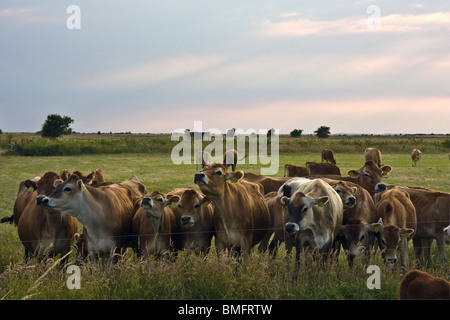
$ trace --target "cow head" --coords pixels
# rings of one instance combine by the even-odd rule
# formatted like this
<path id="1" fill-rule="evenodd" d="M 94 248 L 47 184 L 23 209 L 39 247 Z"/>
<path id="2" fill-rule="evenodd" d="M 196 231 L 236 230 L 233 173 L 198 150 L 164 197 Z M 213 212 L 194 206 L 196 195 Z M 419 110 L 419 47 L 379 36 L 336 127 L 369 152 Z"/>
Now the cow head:
<path id="1" fill-rule="evenodd" d="M 374 161 L 370 160 L 365 163 L 365 164 L 361 169 L 357 170 L 351 170 L 347 173 L 352 177 L 356 178 L 357 184 L 369 191 L 371 194 L 378 192 L 386 190 L 386 184 L 382 180 L 382 176 L 387 174 L 393 169 L 389 166 L 384 166 L 380 168 L 376 165 Z"/>
<path id="2" fill-rule="evenodd" d="M 38 196 L 36 200 L 37 203 L 45 207 L 50 207 L 63 212 L 70 215 L 72 211 L 72 202 L 74 198 L 76 202 L 81 193 L 85 190 L 85 186 L 80 178 L 76 174 L 72 174 L 65 182 L 60 179 L 54 179 L 52 185 L 53 191 L 46 196 L 40 197 Z"/>
<path id="3" fill-rule="evenodd" d="M 325 196 L 317 198 L 313 198 L 306 195 L 302 192 L 297 192 L 291 197 L 284 196 L 280 199 L 282 204 L 288 211 L 289 215 L 289 219 L 285 226 L 286 232 L 290 233 L 294 233 L 301 230 L 304 230 L 313 218 L 313 207 L 316 206 L 322 207 L 329 200 L 328 196 Z"/>
<path id="4" fill-rule="evenodd" d="M 335 182 L 331 181 L 330 184 L 332 187 L 340 197 L 342 201 L 344 210 L 347 209 L 352 208 L 356 203 L 356 199 L 355 195 L 357 191 L 357 187 L 352 186 L 348 185 L 345 181 L 341 181 Z"/>
<path id="5" fill-rule="evenodd" d="M 244 176 L 244 172 L 240 171 L 229 173 L 224 165 L 218 164 L 214 164 L 214 165 L 203 168 L 201 172 L 195 174 L 194 179 L 194 183 L 196 183 L 204 194 L 210 197 L 219 197 L 223 195 L 227 183 L 231 183 L 234 181 L 238 181 Z"/>
<path id="6" fill-rule="evenodd" d="M 189 189 L 184 191 L 177 203 L 178 210 L 181 214 L 181 222 L 182 226 L 194 226 L 195 222 L 201 220 L 203 211 L 201 206 L 207 206 L 209 203 L 209 199 L 193 189 Z"/>
<path id="7" fill-rule="evenodd" d="M 361 254 L 361 253 L 368 245 L 369 237 L 368 232 L 371 231 L 373 232 L 375 227 L 378 225 L 374 224 L 369 224 L 362 221 L 358 219 L 349 219 L 346 224 L 341 226 L 341 231 L 343 231 L 346 240 L 347 246 L 347 255 L 349 262 L 350 266 L 352 266 L 354 259 Z"/>
<path id="8" fill-rule="evenodd" d="M 38 195 L 35 200 L 36 204 L 39 205 L 43 205 L 42 200 L 52 193 L 54 191 L 55 187 L 55 183 L 60 180 L 58 175 L 54 172 L 48 171 L 50 172 L 45 173 L 43 177 L 42 177 L 36 182 L 35 187 Z"/>
<path id="9" fill-rule="evenodd" d="M 164 212 L 164 208 L 171 205 L 172 202 L 176 202 L 179 197 L 177 196 L 171 197 L 170 199 L 166 199 L 165 195 L 157 191 L 153 191 L 153 192 L 144 196 L 141 201 L 141 205 L 147 218 L 152 219 L 160 219 Z"/>
<path id="10" fill-rule="evenodd" d="M 396 254 L 397 248 L 402 241 L 407 241 L 408 238 L 414 233 L 414 229 L 408 228 L 400 228 L 395 225 L 384 225 L 382 219 L 380 218 L 377 224 L 373 224 L 374 231 L 379 232 L 380 236 L 380 247 L 382 248 L 385 261 L 395 263 L 397 262 L 397 258 Z"/>

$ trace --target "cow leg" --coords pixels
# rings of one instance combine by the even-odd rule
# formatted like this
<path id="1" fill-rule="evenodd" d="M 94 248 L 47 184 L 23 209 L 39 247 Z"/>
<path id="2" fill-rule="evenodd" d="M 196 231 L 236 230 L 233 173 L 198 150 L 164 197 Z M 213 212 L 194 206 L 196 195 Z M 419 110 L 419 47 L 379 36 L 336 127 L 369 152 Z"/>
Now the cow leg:
<path id="1" fill-rule="evenodd" d="M 408 242 L 406 239 L 402 239 L 399 245 L 400 253 L 401 268 L 404 275 L 409 269 L 409 261 L 408 246 Z"/>
<path id="2" fill-rule="evenodd" d="M 426 266 L 431 262 L 431 251 L 432 239 L 422 239 L 423 260 L 423 265 Z"/>
<path id="3" fill-rule="evenodd" d="M 445 245 L 446 247 L 445 234 L 443 233 L 439 233 L 441 234 L 436 234 L 436 242 L 438 251 L 439 261 L 441 266 L 443 266 L 445 264 L 446 260 L 446 256 Z"/>

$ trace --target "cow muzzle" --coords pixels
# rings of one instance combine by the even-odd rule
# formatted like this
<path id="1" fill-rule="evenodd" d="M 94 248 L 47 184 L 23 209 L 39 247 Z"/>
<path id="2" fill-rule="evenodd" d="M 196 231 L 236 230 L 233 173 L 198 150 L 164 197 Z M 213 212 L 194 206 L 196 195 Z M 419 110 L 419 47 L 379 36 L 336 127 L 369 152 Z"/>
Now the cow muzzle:
<path id="1" fill-rule="evenodd" d="M 181 221 L 182 225 L 192 225 L 194 224 L 194 220 L 191 216 L 185 215 L 181 217 Z"/>
<path id="2" fill-rule="evenodd" d="M 376 184 L 375 188 L 375 192 L 385 191 L 387 188 L 385 183 L 381 182 L 377 184 Z"/>
<path id="3" fill-rule="evenodd" d="M 141 202 L 141 207 L 147 206 L 151 208 L 153 207 L 153 202 L 151 198 L 145 197 L 144 197 Z"/>
<path id="4" fill-rule="evenodd" d="M 45 196 L 41 195 L 40 195 L 36 197 L 35 201 L 37 205 L 44 206 L 49 206 L 49 198 Z"/>
<path id="5" fill-rule="evenodd" d="M 298 224 L 297 223 L 289 222 L 285 224 L 285 231 L 289 233 L 294 233 L 298 231 L 300 230 L 298 229 L 300 229 Z"/>
<path id="6" fill-rule="evenodd" d="M 201 172 L 200 173 L 196 173 L 194 177 L 194 182 L 195 184 L 202 183 L 207 184 L 207 179 L 205 174 Z"/>

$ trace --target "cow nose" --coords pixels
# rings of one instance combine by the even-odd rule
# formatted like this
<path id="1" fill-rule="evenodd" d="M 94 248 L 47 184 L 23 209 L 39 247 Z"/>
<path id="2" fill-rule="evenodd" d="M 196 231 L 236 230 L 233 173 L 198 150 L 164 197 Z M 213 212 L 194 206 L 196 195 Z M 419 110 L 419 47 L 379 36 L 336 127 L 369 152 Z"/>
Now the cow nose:
<path id="1" fill-rule="evenodd" d="M 349 204 L 355 204 L 356 202 L 356 198 L 352 196 L 350 197 L 348 197 L 347 200 Z"/>
<path id="2" fill-rule="evenodd" d="M 40 195 L 36 197 L 35 201 L 37 205 L 47 205 L 48 203 L 48 198 L 46 196 Z"/>
<path id="3" fill-rule="evenodd" d="M 353 261 L 356 256 L 357 255 L 353 253 L 349 253 L 348 256 L 349 261 Z"/>
<path id="4" fill-rule="evenodd" d="M 382 191 L 386 190 L 386 184 L 382 182 L 380 183 L 378 183 L 375 188 L 375 191 Z"/>
<path id="5" fill-rule="evenodd" d="M 395 264 L 397 261 L 397 257 L 395 256 L 393 257 L 388 257 L 387 260 L 388 262 L 393 263 Z"/>
<path id="6" fill-rule="evenodd" d="M 151 198 L 147 197 L 144 197 L 141 202 L 141 206 L 145 206 L 144 205 L 152 207 L 152 202 Z"/>
<path id="7" fill-rule="evenodd" d="M 194 219 L 190 216 L 185 216 L 187 215 L 181 217 L 181 221 L 183 225 L 188 224 L 192 224 L 194 223 Z"/>
<path id="8" fill-rule="evenodd" d="M 291 233 L 298 231 L 298 229 L 299 229 L 297 224 L 292 222 L 289 222 L 285 224 L 285 228 L 286 232 Z"/>
<path id="9" fill-rule="evenodd" d="M 206 177 L 204 173 L 200 172 L 201 173 L 196 173 L 194 177 L 194 183 L 196 183 L 200 181 L 203 181 L 205 177 Z"/>

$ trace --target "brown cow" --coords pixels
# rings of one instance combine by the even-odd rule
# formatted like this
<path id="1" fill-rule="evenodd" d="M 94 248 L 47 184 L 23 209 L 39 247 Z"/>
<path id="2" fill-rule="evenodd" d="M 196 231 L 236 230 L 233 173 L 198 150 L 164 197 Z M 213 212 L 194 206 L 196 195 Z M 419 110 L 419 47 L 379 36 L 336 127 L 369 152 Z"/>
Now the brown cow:
<path id="1" fill-rule="evenodd" d="M 193 249 L 196 253 L 207 254 L 210 248 L 212 238 L 214 234 L 213 217 L 213 209 L 208 198 L 197 191 L 193 189 L 185 188 L 177 188 L 168 193 L 167 197 L 175 199 L 172 201 L 177 201 L 177 206 L 172 209 L 177 219 L 178 232 L 181 237 L 180 242 L 180 249 L 182 248 L 187 249 L 189 253 Z"/>
<path id="2" fill-rule="evenodd" d="M 329 162 L 333 164 L 336 164 L 336 161 L 334 157 L 333 151 L 329 149 L 324 149 L 321 154 L 322 160 L 321 159 L 322 163 L 324 161 Z"/>
<path id="3" fill-rule="evenodd" d="M 417 227 L 413 241 L 416 259 L 421 261 L 422 265 L 430 262 L 430 250 L 433 239 L 435 239 L 437 245 L 439 260 L 442 266 L 446 260 L 446 254 L 445 245 L 446 241 L 443 229 L 450 224 L 450 193 L 440 192 L 419 187 L 415 187 L 397 186 L 398 189 L 405 191 L 409 194 L 410 198 L 416 209 L 417 223 Z"/>
<path id="4" fill-rule="evenodd" d="M 46 197 L 41 200 L 41 205 L 62 211 L 68 215 L 76 217 L 83 225 L 84 229 L 83 233 L 87 240 L 87 249 L 95 260 L 96 254 L 109 256 L 113 250 L 118 253 L 129 245 L 131 238 L 131 227 L 132 221 L 135 211 L 133 200 L 133 194 L 130 188 L 135 180 L 131 178 L 127 180 L 128 187 L 117 183 L 102 185 L 96 188 L 85 184 L 82 181 L 77 175 L 73 174 L 65 181 L 57 184 L 56 189 Z M 139 189 L 138 185 L 135 189 Z"/>
<path id="5" fill-rule="evenodd" d="M 233 172 L 235 171 L 238 161 L 241 161 L 245 159 L 248 155 L 246 155 L 242 158 L 238 160 L 238 154 L 236 150 L 234 149 L 233 149 L 225 152 L 223 159 L 223 165 L 227 168 L 231 166 Z"/>
<path id="6" fill-rule="evenodd" d="M 245 172 L 243 177 L 242 180 L 261 184 L 262 185 L 264 190 L 264 194 L 268 194 L 269 192 L 276 191 L 287 181 L 291 179 L 291 177 L 274 177 L 262 175 L 252 174 L 254 173 Z"/>
<path id="7" fill-rule="evenodd" d="M 319 175 L 325 175 L 330 174 L 337 175 L 341 175 L 340 169 L 334 164 L 330 163 L 322 163 L 310 162 L 306 162 L 306 167 L 308 171 L 310 176 Z"/>
<path id="8" fill-rule="evenodd" d="M 375 193 L 386 190 L 386 184 L 382 180 L 382 176 L 387 174 L 393 169 L 389 166 L 384 166 L 380 169 L 372 160 L 368 160 L 363 167 L 358 170 L 352 170 L 348 171 L 349 177 L 342 177 L 342 180 L 353 182 L 359 185 L 363 188 L 367 190 L 372 195 Z"/>
<path id="9" fill-rule="evenodd" d="M 400 284 L 399 293 L 399 300 L 427 300 L 431 299 L 436 300 L 450 300 L 450 282 L 442 278 L 432 276 L 425 272 L 418 270 L 412 270 L 405 274 Z"/>
<path id="10" fill-rule="evenodd" d="M 309 175 L 309 171 L 306 167 L 302 166 L 293 165 L 289 164 L 286 164 L 284 167 L 284 177 L 304 177 Z"/>
<path id="11" fill-rule="evenodd" d="M 104 177 L 103 173 L 101 169 L 96 169 L 91 172 L 88 176 L 85 176 L 79 171 L 70 172 L 68 169 L 63 169 L 60 174 L 60 176 L 63 181 L 67 180 L 70 176 L 73 173 L 78 175 L 83 182 L 84 184 L 88 184 L 93 186 L 97 186 L 104 182 Z"/>
<path id="12" fill-rule="evenodd" d="M 417 165 L 418 163 L 420 168 L 420 159 L 421 161 L 422 152 L 418 149 L 413 149 L 411 155 L 412 162 L 412 166 L 417 167 Z"/>
<path id="13" fill-rule="evenodd" d="M 137 210 L 132 222 L 132 247 L 138 256 L 146 256 L 152 254 L 157 257 L 168 253 L 173 250 L 173 246 L 172 235 L 176 233 L 176 225 L 175 216 L 170 206 L 174 199 L 166 199 L 165 195 L 157 191 L 155 191 L 144 196 L 140 203 L 140 208 Z"/>
<path id="14" fill-rule="evenodd" d="M 386 261 L 396 263 L 397 261 L 396 253 L 397 247 L 400 249 L 400 255 L 401 265 L 406 271 L 409 269 L 408 252 L 408 242 L 414 235 L 417 225 L 416 210 L 407 192 L 395 188 L 377 195 L 377 199 L 375 199 L 377 213 L 380 217 L 379 223 L 374 224 L 379 230 L 381 242 L 381 247 L 384 248 L 383 256 Z"/>
<path id="15" fill-rule="evenodd" d="M 366 162 L 370 160 L 374 161 L 375 164 L 379 167 L 381 167 L 382 163 L 381 158 L 381 153 L 378 149 L 374 148 L 366 148 L 364 152 L 364 157 Z"/>
<path id="16" fill-rule="evenodd" d="M 45 208 L 38 206 L 39 200 L 52 192 L 54 188 L 53 184 L 59 177 L 55 172 L 47 172 L 36 183 L 37 189 L 30 195 L 26 196 L 26 204 L 17 222 L 19 237 L 25 248 L 25 261 L 31 255 L 41 259 L 47 256 L 54 256 L 58 254 L 65 255 L 70 251 L 70 247 L 74 239 L 74 235 L 77 231 L 78 227 L 76 219 L 50 208 Z"/>
<path id="17" fill-rule="evenodd" d="M 264 240 L 260 246 L 260 250 L 266 246 L 270 236 L 273 232 L 268 209 L 263 194 L 263 187 L 259 184 L 241 180 L 244 175 L 242 171 L 228 173 L 225 166 L 217 164 L 204 168 L 201 172 L 196 174 L 193 181 L 199 186 L 201 191 L 211 200 L 214 206 L 214 214 L 215 240 L 217 252 L 222 253 L 227 249 L 231 252 L 233 250 L 241 253 L 242 260 L 250 253 L 252 247 Z M 231 182 L 236 179 L 238 182 Z"/>

